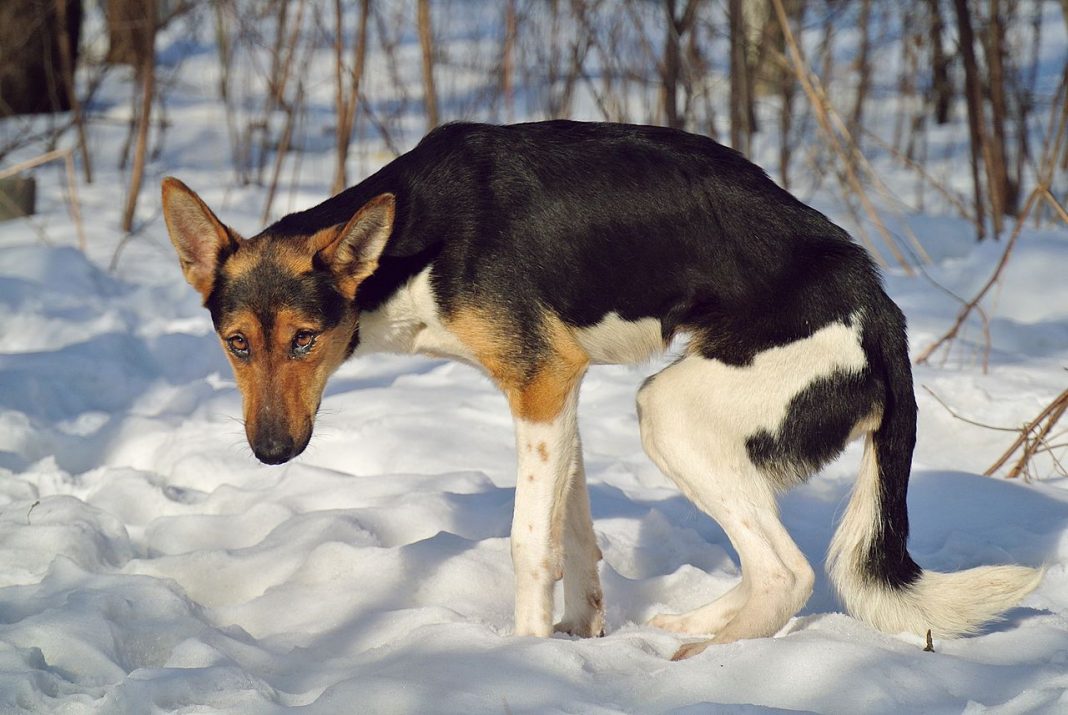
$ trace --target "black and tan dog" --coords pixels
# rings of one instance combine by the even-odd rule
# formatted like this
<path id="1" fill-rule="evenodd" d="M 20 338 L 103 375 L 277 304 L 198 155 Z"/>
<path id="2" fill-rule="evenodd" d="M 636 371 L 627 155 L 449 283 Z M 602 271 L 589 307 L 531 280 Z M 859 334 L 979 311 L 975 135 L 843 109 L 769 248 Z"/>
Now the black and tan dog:
<path id="1" fill-rule="evenodd" d="M 867 255 L 823 215 L 796 200 L 740 155 L 706 138 L 661 128 L 554 121 L 502 127 L 466 124 L 444 126 L 370 178 L 309 210 L 287 216 L 248 240 L 226 227 L 192 191 L 173 178 L 163 181 L 163 214 L 186 277 L 209 309 L 243 396 L 247 438 L 257 458 L 271 465 L 291 460 L 306 447 L 328 375 L 353 353 L 388 351 L 453 357 L 483 368 L 506 395 L 515 420 L 518 471 L 511 545 L 516 581 L 515 633 L 542 636 L 552 633 L 553 582 L 564 579 L 564 616 L 557 629 L 588 637 L 603 631 L 602 593 L 576 420 L 579 386 L 590 364 L 646 362 L 682 335 L 688 340 L 682 357 L 644 383 L 637 397 L 642 442 L 654 462 L 725 529 L 741 560 L 742 581 L 719 599 L 687 614 L 657 616 L 653 624 L 683 633 L 715 636 L 680 649 L 677 658 L 700 652 L 710 643 L 774 635 L 810 596 L 815 575 L 777 517 L 776 493 L 802 482 L 858 436 L 866 440 L 860 479 L 830 549 L 829 572 L 849 611 L 880 629 L 947 636 L 971 632 L 1034 589 L 1042 572 L 1018 566 L 982 567 L 950 575 L 922 570 L 907 554 L 906 493 L 915 438 L 916 410 L 902 312 L 889 300 Z"/>

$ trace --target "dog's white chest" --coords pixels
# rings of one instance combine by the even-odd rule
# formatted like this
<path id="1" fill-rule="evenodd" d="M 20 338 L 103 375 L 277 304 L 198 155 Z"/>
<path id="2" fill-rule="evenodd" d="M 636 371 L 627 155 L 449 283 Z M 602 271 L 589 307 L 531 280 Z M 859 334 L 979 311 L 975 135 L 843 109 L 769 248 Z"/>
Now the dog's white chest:
<path id="1" fill-rule="evenodd" d="M 475 362 L 474 355 L 456 336 L 446 329 L 442 321 L 430 287 L 429 268 L 414 277 L 393 296 L 376 310 L 362 312 L 359 319 L 360 341 L 356 351 L 357 355 L 379 352 L 418 354 L 455 359 L 471 363 Z"/>

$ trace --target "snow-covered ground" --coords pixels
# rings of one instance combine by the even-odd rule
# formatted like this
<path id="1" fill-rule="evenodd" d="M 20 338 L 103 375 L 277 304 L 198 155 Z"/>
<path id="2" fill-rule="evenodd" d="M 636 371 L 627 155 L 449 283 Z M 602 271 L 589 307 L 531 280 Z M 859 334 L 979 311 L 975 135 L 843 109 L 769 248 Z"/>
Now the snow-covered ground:
<path id="1" fill-rule="evenodd" d="M 164 174 L 178 174 L 241 232 L 257 229 L 265 191 L 233 187 L 223 112 L 213 98 L 213 55 L 189 51 L 169 102 L 167 139 L 139 211 L 145 229 L 128 243 L 111 272 L 124 181 L 110 160 L 123 138 L 122 122 L 100 121 L 91 128 L 99 177 L 81 192 L 90 250 L 79 253 L 57 172 L 41 171 L 42 214 L 0 226 L 0 711 L 85 713 L 208 712 L 259 713 L 299 708 L 324 713 L 760 712 L 1064 712 L 1068 710 L 1068 485 L 1047 461 L 1029 484 L 978 476 L 1014 437 L 956 420 L 921 385 L 972 420 L 1013 428 L 1034 415 L 1068 382 L 1068 229 L 1026 229 L 989 310 L 994 351 L 986 374 L 974 350 L 982 334 L 974 325 L 944 363 L 916 368 L 921 423 L 910 498 L 913 556 L 927 568 L 954 570 L 992 562 L 1049 566 L 1043 585 L 1020 606 L 976 637 L 936 643 L 931 654 L 916 637 L 884 635 L 845 615 L 821 572 L 811 602 L 777 637 L 714 647 L 685 662 L 669 662 L 681 639 L 643 624 L 656 612 L 685 610 L 722 594 L 738 579 L 737 558 L 722 531 L 681 496 L 641 452 L 633 401 L 634 390 L 656 366 L 594 368 L 582 392 L 581 421 L 607 606 L 608 635 L 597 640 L 510 637 L 513 596 L 508 536 L 514 486 L 513 432 L 505 402 L 484 376 L 465 366 L 423 358 L 380 356 L 347 363 L 328 386 L 315 437 L 304 455 L 284 467 L 262 467 L 245 444 L 236 389 L 206 313 L 182 278 L 160 220 L 155 183 Z M 854 445 L 841 460 L 782 500 L 783 519 L 810 561 L 820 564 L 855 474 L 860 451 Z M 974 245 L 969 225 L 946 217 L 915 216 L 908 219 L 935 258 L 929 277 L 960 296 L 973 295 L 1000 256 L 1001 244 Z M 887 287 L 909 316 L 912 345 L 920 348 L 945 331 L 959 305 L 933 282 L 890 272 Z M 305 156 L 300 188 L 282 198 L 283 208 L 308 206 L 324 198 L 332 160 L 326 148 Z M 125 117 L 127 85 L 114 75 L 104 89 L 104 116 Z"/>

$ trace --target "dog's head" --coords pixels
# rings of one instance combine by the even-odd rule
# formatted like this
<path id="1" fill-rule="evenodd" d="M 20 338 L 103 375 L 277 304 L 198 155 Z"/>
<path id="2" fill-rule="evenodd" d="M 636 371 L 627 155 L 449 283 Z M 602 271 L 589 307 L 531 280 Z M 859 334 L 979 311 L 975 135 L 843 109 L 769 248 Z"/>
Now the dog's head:
<path id="1" fill-rule="evenodd" d="M 247 440 L 258 460 L 268 464 L 284 463 L 301 453 L 309 441 L 326 380 L 351 352 L 358 319 L 354 298 L 360 283 L 373 273 L 394 224 L 394 196 L 382 193 L 360 208 L 349 221 L 302 236 L 273 236 L 269 229 L 253 239 L 244 239 L 220 222 L 203 201 L 180 181 L 169 177 L 162 183 L 163 211 L 168 231 L 187 281 L 199 292 L 208 308 L 243 397 Z"/>

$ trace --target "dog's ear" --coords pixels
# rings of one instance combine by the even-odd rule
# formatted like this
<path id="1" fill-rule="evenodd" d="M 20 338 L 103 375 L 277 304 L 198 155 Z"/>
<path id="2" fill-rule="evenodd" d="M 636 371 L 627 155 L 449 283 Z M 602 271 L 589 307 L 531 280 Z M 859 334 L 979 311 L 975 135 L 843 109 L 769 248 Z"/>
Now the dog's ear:
<path id="1" fill-rule="evenodd" d="M 183 272 L 187 280 L 206 300 L 213 290 L 217 265 L 221 250 L 225 247 L 236 249 L 238 245 L 227 229 L 201 199 L 182 182 L 172 177 L 166 177 L 162 183 L 162 208 L 169 236 L 177 252 Z"/>
<path id="2" fill-rule="evenodd" d="M 328 266 L 336 276 L 339 288 L 344 295 L 352 299 L 360 282 L 373 273 L 392 231 L 395 214 L 395 196 L 390 193 L 383 193 L 370 200 L 340 229 L 335 226 L 318 232 L 311 239 L 319 261 Z"/>

